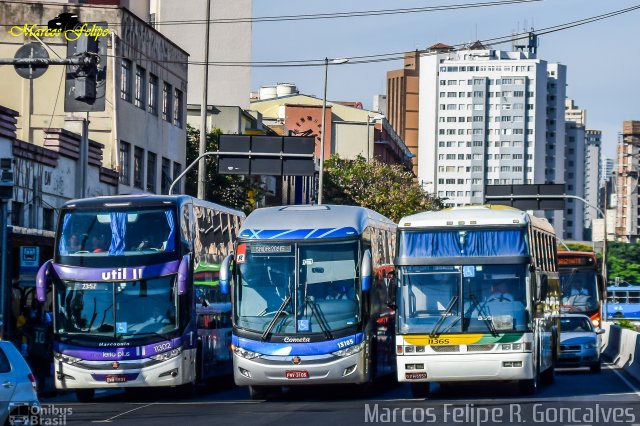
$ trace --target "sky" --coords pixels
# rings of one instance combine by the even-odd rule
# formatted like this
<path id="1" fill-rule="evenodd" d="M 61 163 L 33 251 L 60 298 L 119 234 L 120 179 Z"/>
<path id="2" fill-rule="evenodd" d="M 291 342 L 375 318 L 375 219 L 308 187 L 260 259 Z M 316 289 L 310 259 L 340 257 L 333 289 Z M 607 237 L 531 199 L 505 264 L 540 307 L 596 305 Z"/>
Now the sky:
<path id="1" fill-rule="evenodd" d="M 253 23 L 253 38 L 252 55 L 254 61 L 268 61 L 337 58 L 423 49 L 438 42 L 452 45 L 508 35 L 516 30 L 531 27 L 538 29 L 566 23 L 637 5 L 640 1 L 566 0 L 544 0 L 537 2 L 479 8 L 407 14 L 337 19 Z M 567 96 L 573 99 L 579 107 L 587 110 L 587 128 L 603 130 L 603 157 L 614 158 L 616 142 L 624 120 L 640 120 L 640 14 L 639 9 L 626 14 L 565 30 L 544 35 L 539 38 L 538 58 L 567 65 Z M 295 15 L 475 3 L 483 0 L 334 0 L 312 1 L 288 0 L 253 0 L 253 16 Z M 361 101 L 365 108 L 371 108 L 373 95 L 386 93 L 386 72 L 403 67 L 401 60 L 367 64 L 346 64 L 330 67 L 328 79 L 328 100 Z M 301 93 L 322 97 L 324 70 L 323 66 L 291 68 L 252 68 L 252 90 L 258 90 L 260 86 L 284 82 L 296 84 Z M 510 45 L 502 44 L 493 48 L 510 49 Z"/>

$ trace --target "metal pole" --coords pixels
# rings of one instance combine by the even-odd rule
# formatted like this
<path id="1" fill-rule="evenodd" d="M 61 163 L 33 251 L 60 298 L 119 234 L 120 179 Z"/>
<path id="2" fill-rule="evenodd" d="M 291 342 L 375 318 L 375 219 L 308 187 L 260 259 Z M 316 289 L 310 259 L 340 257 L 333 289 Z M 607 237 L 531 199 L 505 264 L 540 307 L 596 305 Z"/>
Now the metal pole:
<path id="1" fill-rule="evenodd" d="M 320 163 L 319 177 L 318 190 L 318 194 L 317 201 L 318 205 L 322 205 L 323 179 L 323 175 L 324 163 L 325 137 L 326 131 L 325 127 L 326 123 L 325 122 L 327 94 L 328 63 L 329 62 L 328 58 L 325 58 L 325 66 L 324 87 L 324 91 L 322 108 L 321 129 Z"/>
<path id="2" fill-rule="evenodd" d="M 209 42 L 210 20 L 210 4 L 211 0 L 207 0 L 205 39 L 205 61 L 203 82 L 204 84 L 202 96 L 201 111 L 201 119 L 199 147 L 199 155 L 204 154 L 206 150 L 207 130 L 207 112 L 208 78 L 209 56 Z M 197 197 L 201 199 L 205 199 L 206 171 L 206 166 L 205 162 L 199 163 L 197 184 Z"/>
<path id="3" fill-rule="evenodd" d="M 87 111 L 87 116 L 83 119 L 82 124 L 82 131 L 81 140 L 80 155 L 81 179 L 80 198 L 86 198 L 87 177 L 88 165 L 88 161 L 89 139 L 88 135 L 89 131 L 89 114 Z"/>
<path id="4" fill-rule="evenodd" d="M 7 289 L 7 213 L 7 202 L 4 200 L 0 200 L 0 212 L 1 216 L 0 221 L 1 228 L 0 229 L 1 251 L 0 266 L 0 337 L 4 336 L 5 324 L 5 297 Z"/>
<path id="5" fill-rule="evenodd" d="M 367 146 L 367 162 L 369 162 L 370 150 L 370 117 L 371 116 L 367 115 L 367 142 L 366 140 Z"/>

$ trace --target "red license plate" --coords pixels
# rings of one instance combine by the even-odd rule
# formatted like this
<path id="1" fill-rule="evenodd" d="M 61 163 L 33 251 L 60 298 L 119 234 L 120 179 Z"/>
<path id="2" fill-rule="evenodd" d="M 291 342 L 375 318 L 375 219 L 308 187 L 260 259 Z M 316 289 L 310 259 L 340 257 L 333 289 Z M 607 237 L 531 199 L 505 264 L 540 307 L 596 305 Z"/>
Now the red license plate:
<path id="1" fill-rule="evenodd" d="M 426 379 L 427 377 L 427 373 L 425 372 L 416 372 L 414 373 L 405 373 L 405 378 L 408 380 L 413 380 Z"/>
<path id="2" fill-rule="evenodd" d="M 304 370 L 296 370 L 294 371 L 287 371 L 286 370 L 285 375 L 287 379 L 305 379 L 309 378 L 309 372 Z"/>
<path id="3" fill-rule="evenodd" d="M 127 381 L 127 377 L 124 375 L 110 375 L 106 377 L 106 383 L 122 383 Z"/>

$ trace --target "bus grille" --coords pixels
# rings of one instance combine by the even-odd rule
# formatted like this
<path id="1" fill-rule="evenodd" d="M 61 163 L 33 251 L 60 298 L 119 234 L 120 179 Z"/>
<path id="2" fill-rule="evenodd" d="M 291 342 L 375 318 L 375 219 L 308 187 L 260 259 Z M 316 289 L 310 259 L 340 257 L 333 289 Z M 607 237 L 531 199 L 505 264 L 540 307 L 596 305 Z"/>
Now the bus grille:
<path id="1" fill-rule="evenodd" d="M 479 344 L 475 345 L 467 345 L 467 351 L 470 352 L 489 351 L 494 350 L 492 349 L 496 346 L 493 344 Z"/>
<path id="2" fill-rule="evenodd" d="M 561 345 L 560 348 L 561 352 L 578 352 L 581 350 L 581 346 L 579 345 Z"/>
<path id="3" fill-rule="evenodd" d="M 439 345 L 435 346 L 431 346 L 432 350 L 436 352 L 442 352 L 440 353 L 447 352 L 459 352 L 460 348 L 459 345 Z"/>

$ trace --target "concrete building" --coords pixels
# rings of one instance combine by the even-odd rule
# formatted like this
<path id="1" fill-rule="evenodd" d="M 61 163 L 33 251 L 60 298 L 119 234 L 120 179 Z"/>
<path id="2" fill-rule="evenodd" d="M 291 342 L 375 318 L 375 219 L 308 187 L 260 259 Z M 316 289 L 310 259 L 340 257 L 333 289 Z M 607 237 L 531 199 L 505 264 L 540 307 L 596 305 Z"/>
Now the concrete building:
<path id="1" fill-rule="evenodd" d="M 566 133 L 565 138 L 565 153 L 564 157 L 565 175 L 564 183 L 566 193 L 572 195 L 584 198 L 585 178 L 585 130 L 584 126 L 572 121 L 567 121 L 565 124 Z M 564 232 L 561 238 L 568 240 L 579 241 L 583 241 L 585 207 L 583 202 L 575 199 L 565 199 L 565 215 Z"/>
<path id="2" fill-rule="evenodd" d="M 639 232 L 640 224 L 638 221 L 639 194 L 638 193 L 638 178 L 640 154 L 640 121 L 624 121 L 623 125 L 622 140 L 618 143 L 617 150 L 618 154 L 617 163 L 617 181 L 616 190 L 617 198 L 616 233 L 617 238 L 622 241 L 632 243 L 637 241 Z"/>
<path id="3" fill-rule="evenodd" d="M 373 100 L 372 106 L 372 110 L 383 115 L 386 115 L 386 109 L 387 95 L 374 95 Z"/>
<path id="4" fill-rule="evenodd" d="M 108 57 L 105 93 L 106 107 L 104 112 L 88 113 L 90 139 L 103 146 L 101 160 L 103 168 L 119 170 L 119 185 L 116 193 L 129 193 L 143 191 L 165 194 L 171 181 L 183 168 L 186 160 L 186 132 L 185 127 L 187 80 L 187 53 L 128 10 L 111 5 L 98 5 L 5 1 L 0 9 L 0 21 L 15 22 L 18 18 L 26 24 L 46 23 L 62 12 L 76 13 L 81 22 L 97 22 L 104 21 L 114 24 L 109 28 Z M 51 66 L 44 75 L 34 80 L 25 80 L 18 76 L 12 67 L 0 67 L 0 77 L 4 90 L 0 92 L 0 104 L 19 112 L 16 134 L 19 139 L 38 146 L 54 147 L 60 144 L 50 137 L 50 130 L 61 129 L 79 134 L 85 113 L 73 114 L 64 112 L 65 82 L 65 66 Z M 12 57 L 20 46 L 35 39 L 16 30 L 13 35 L 9 32 L 0 32 L 0 57 Z M 42 37 L 52 56 L 67 57 L 66 39 L 59 35 L 55 37 Z M 80 192 L 77 187 L 74 196 L 79 196 Z M 97 195 L 88 190 L 87 196 Z"/>
<path id="5" fill-rule="evenodd" d="M 420 57 L 418 179 L 429 192 L 435 193 L 453 205 L 476 204 L 483 202 L 484 185 L 507 184 L 564 183 L 564 105 L 566 78 L 566 66 L 537 59 L 533 51 L 500 51 L 476 43 L 469 48 L 457 51 L 445 49 L 446 45 L 439 44 L 428 50 Z M 558 234 L 562 235 L 563 211 L 547 213 Z"/>
<path id="6" fill-rule="evenodd" d="M 387 78 L 386 114 L 391 125 L 409 149 L 414 156 L 412 161 L 414 174 L 418 174 L 418 151 L 419 97 L 420 51 L 405 53 L 404 67 L 398 70 L 388 71 Z"/>
<path id="7" fill-rule="evenodd" d="M 611 177 L 615 170 L 615 159 L 611 158 L 604 158 L 601 163 L 600 180 L 600 186 L 604 185 L 605 181 L 606 181 Z"/>
<path id="8" fill-rule="evenodd" d="M 600 201 L 601 163 L 601 154 L 602 132 L 599 130 L 587 129 L 585 139 L 585 177 L 584 198 L 591 204 L 595 206 L 600 206 Z M 585 238 L 589 239 L 591 233 L 586 231 L 591 229 L 592 221 L 600 216 L 595 209 L 589 207 L 585 207 L 584 221 L 585 231 Z"/>

